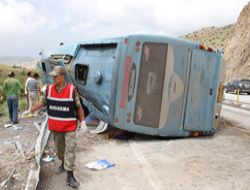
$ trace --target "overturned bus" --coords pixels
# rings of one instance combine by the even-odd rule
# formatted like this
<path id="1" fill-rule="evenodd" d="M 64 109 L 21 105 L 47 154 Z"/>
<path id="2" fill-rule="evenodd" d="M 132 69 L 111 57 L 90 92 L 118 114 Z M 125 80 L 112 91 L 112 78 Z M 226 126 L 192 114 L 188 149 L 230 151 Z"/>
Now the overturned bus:
<path id="1" fill-rule="evenodd" d="M 42 51 L 40 66 L 44 83 L 50 83 L 54 81 L 48 74 L 56 65 L 60 65 L 66 68 L 67 72 L 66 80 L 74 84 L 78 88 L 83 103 L 96 117 L 112 126 L 132 132 L 161 136 L 178 137 L 196 136 L 213 134 L 216 130 L 215 124 L 219 111 L 215 108 L 218 103 L 217 99 L 222 53 L 220 50 L 214 51 L 196 43 L 181 39 L 163 36 L 149 35 L 130 35 L 124 37 L 87 41 L 68 46 L 64 45 Z"/>

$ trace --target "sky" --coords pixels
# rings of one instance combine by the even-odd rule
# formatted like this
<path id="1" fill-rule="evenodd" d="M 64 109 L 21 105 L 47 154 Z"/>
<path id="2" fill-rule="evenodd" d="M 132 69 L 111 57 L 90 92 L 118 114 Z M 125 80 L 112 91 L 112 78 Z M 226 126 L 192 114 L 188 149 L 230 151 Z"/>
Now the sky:
<path id="1" fill-rule="evenodd" d="M 243 7 L 247 4 L 249 0 L 44 0 L 40 1 L 36 0 L 0 0 L 0 56 L 26 56 L 38 58 L 38 54 L 43 48 L 47 48 L 55 46 L 62 42 L 69 44 L 85 40 L 120 36 L 130 34 L 158 34 L 178 37 L 202 28 L 209 26 L 224 26 L 230 24 L 235 23 Z"/>

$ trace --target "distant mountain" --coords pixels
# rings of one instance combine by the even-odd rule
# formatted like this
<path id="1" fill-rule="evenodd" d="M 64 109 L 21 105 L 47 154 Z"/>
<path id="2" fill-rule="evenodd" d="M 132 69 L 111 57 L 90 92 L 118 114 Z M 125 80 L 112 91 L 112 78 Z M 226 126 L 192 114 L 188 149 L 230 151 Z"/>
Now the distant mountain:
<path id="1" fill-rule="evenodd" d="M 5 64 L 14 66 L 14 65 L 27 68 L 35 68 L 36 66 L 36 64 L 37 60 L 33 58 L 29 57 L 24 57 L 8 56 L 2 56 L 4 57 L 0 57 L 0 64 Z"/>

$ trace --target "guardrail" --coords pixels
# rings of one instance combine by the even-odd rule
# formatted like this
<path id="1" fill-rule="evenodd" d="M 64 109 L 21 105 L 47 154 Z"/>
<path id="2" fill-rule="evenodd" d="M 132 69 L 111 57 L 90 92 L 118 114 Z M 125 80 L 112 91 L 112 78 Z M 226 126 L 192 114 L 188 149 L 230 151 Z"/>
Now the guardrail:
<path id="1" fill-rule="evenodd" d="M 35 190 L 37 187 L 39 180 L 40 171 L 41 165 L 40 167 L 40 162 L 42 155 L 47 143 L 50 133 L 50 132 L 47 127 L 48 116 L 47 115 L 41 126 L 41 129 L 39 130 L 39 134 L 36 141 L 35 148 L 35 154 L 36 164 L 36 169 L 34 169 L 30 170 L 26 184 L 25 189 L 26 190 Z"/>

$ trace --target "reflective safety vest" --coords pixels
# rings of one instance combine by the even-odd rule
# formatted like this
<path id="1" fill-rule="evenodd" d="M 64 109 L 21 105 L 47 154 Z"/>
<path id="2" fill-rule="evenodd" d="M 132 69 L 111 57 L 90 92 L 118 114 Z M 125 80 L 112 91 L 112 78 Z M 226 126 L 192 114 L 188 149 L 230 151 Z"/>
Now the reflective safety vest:
<path id="1" fill-rule="evenodd" d="M 75 87 L 71 84 L 67 83 L 66 87 L 59 93 L 57 92 L 55 84 L 49 85 L 47 87 L 47 97 L 46 102 L 47 106 L 48 122 L 48 129 L 52 131 L 61 132 L 68 132 L 76 130 L 77 125 L 76 108 L 74 100 L 74 95 Z"/>

